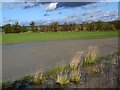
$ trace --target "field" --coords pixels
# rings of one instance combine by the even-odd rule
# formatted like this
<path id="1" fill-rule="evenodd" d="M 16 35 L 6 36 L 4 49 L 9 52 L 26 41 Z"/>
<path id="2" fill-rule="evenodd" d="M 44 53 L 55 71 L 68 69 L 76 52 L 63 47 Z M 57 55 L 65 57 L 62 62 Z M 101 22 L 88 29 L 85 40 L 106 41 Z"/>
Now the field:
<path id="1" fill-rule="evenodd" d="M 0 36 L 2 35 L 2 43 L 5 44 L 10 44 L 15 43 L 26 42 L 41 41 L 57 40 L 67 40 L 82 39 L 92 39 L 101 38 L 116 37 L 118 36 L 118 32 L 44 32 L 40 33 L 29 33 L 15 34 L 0 34 Z"/>

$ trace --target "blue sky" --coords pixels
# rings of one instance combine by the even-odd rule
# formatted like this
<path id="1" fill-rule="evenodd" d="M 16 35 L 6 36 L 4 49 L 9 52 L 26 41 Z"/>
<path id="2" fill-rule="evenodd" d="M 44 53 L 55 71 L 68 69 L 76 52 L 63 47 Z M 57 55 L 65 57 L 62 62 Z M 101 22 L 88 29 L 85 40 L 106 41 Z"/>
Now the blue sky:
<path id="1" fill-rule="evenodd" d="M 57 3 L 49 3 L 31 2 L 3 2 L 2 5 L 1 10 L 2 8 L 2 23 L 0 23 L 1 24 L 3 25 L 7 23 L 11 23 L 12 24 L 16 22 L 17 21 L 22 25 L 29 25 L 30 20 L 31 21 L 35 21 L 36 23 L 36 25 L 48 24 L 56 21 L 60 23 L 61 24 L 66 22 L 69 23 L 73 22 L 78 23 L 93 21 L 103 20 L 104 21 L 109 21 L 118 19 L 118 3 L 116 2 L 101 2 L 87 3 L 81 2 L 77 3 L 71 2 L 71 3 L 66 2 L 66 3 L 61 2 Z M 1 13 L 0 15 L 1 17 Z"/>

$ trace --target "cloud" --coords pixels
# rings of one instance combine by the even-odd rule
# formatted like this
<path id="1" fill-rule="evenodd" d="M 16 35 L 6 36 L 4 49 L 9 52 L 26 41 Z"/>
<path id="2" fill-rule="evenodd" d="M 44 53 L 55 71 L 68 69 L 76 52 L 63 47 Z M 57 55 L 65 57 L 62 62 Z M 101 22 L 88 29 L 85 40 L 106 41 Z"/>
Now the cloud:
<path id="1" fill-rule="evenodd" d="M 101 16 L 100 18 L 104 21 L 108 21 L 117 20 L 118 18 L 118 10 L 114 10 L 109 12 L 108 11 L 106 12 L 102 15 Z"/>
<path id="2" fill-rule="evenodd" d="M 85 22 L 90 21 L 96 21 L 100 20 L 107 21 L 114 20 L 118 19 L 118 10 L 108 10 L 103 8 L 103 6 L 105 7 L 107 3 L 85 3 L 79 2 L 81 3 L 76 2 L 78 3 L 72 3 L 74 2 L 67 4 L 69 3 L 63 3 L 61 2 L 57 3 L 43 2 L 45 3 L 37 2 L 38 3 L 34 2 L 25 2 L 23 3 L 8 3 L 8 5 L 11 4 L 13 4 L 8 7 L 12 7 L 17 5 L 17 7 L 22 7 L 26 9 L 28 8 L 35 7 L 35 6 L 38 7 L 46 9 L 48 11 L 49 11 L 61 8 L 63 9 L 64 8 L 69 8 L 70 11 L 71 9 L 72 8 L 77 7 L 81 10 L 82 10 L 84 6 L 84 10 L 80 12 L 75 13 L 73 12 L 74 13 L 67 15 L 69 14 L 65 14 L 66 13 L 68 12 L 66 12 L 64 13 L 64 11 L 61 12 L 61 10 L 59 10 L 56 12 L 55 13 L 59 14 L 63 13 L 61 16 L 59 20 L 59 18 L 55 20 L 57 21 L 61 24 L 65 23 L 63 22 L 69 22 L 67 23 L 71 22 L 82 23 L 84 20 L 84 22 L 87 21 Z M 54 13 L 50 14 L 46 12 L 45 12 L 43 16 L 45 16 L 45 18 L 44 18 L 45 20 L 35 20 L 35 21 L 37 25 L 41 24 L 39 25 L 44 24 L 48 24 L 56 21 L 54 20 L 56 19 L 50 20 L 52 19 L 49 19 L 50 15 L 51 15 Z M 29 21 L 23 21 L 25 22 L 20 22 L 22 23 L 26 25 L 26 24 L 29 25 Z M 10 22 L 11 21 L 9 20 L 7 21 L 6 19 L 6 22 Z M 14 21 L 12 20 L 11 20 L 12 23 Z M 48 15 L 49 17 L 47 17 Z"/>
<path id="3" fill-rule="evenodd" d="M 51 3 L 45 6 L 47 7 L 44 9 L 49 10 L 55 10 L 57 8 L 57 4 L 59 3 Z"/>
<path id="4" fill-rule="evenodd" d="M 82 6 L 93 3 L 94 2 L 59 2 L 57 6 L 57 8 L 62 8 L 60 7 L 67 8 L 78 7 Z"/>
<path id="5" fill-rule="evenodd" d="M 3 18 L 6 20 L 2 21 L 2 25 L 9 24 L 7 23 L 14 24 L 17 20 L 10 19 L 6 18 Z"/>
<path id="6" fill-rule="evenodd" d="M 60 23 L 64 23 L 65 22 L 70 23 L 74 22 L 79 23 L 86 22 L 97 21 L 101 20 L 102 21 L 108 21 L 117 20 L 118 18 L 118 10 L 112 10 L 108 11 L 101 9 L 95 9 L 93 10 L 86 10 L 86 11 L 82 13 L 81 11 L 81 13 L 77 13 L 70 16 L 69 15 L 64 17 L 64 18 L 60 20 Z"/>
<path id="7" fill-rule="evenodd" d="M 54 2 L 3 2 L 3 7 L 12 8 L 21 7 L 25 9 L 35 7 L 40 7 L 45 9 L 49 11 L 54 10 L 60 8 L 69 8 L 78 7 L 93 3 L 94 2 L 56 2 L 58 3 Z"/>
<path id="8" fill-rule="evenodd" d="M 29 2 L 26 2 L 20 6 L 24 8 L 24 9 L 31 8 L 35 6 L 37 6 L 37 4 L 35 3 Z"/>
<path id="9" fill-rule="evenodd" d="M 44 7 L 43 8 L 50 11 L 53 10 L 60 8 L 70 8 L 82 6 L 93 3 L 94 2 L 56 2 L 58 3 L 54 2 L 26 2 L 24 5 L 24 7 L 25 9 L 38 6 L 40 7 Z"/>
<path id="10" fill-rule="evenodd" d="M 91 10 L 86 10 L 83 14 L 82 12 L 82 16 L 91 15 L 93 15 L 98 14 L 103 12 L 103 10 L 97 9 L 93 10 L 89 9 Z"/>
<path id="11" fill-rule="evenodd" d="M 103 2 L 105 3 L 101 2 L 103 3 L 97 2 L 96 3 L 88 4 L 80 7 L 84 9 L 84 10 L 91 9 L 92 9 L 105 6 L 109 4 L 111 2 Z"/>

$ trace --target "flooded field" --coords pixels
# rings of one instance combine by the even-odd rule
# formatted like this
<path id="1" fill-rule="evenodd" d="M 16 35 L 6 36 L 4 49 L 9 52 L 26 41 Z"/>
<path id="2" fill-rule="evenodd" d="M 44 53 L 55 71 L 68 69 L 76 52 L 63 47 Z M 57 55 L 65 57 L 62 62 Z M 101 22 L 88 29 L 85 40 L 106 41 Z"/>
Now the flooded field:
<path id="1" fill-rule="evenodd" d="M 2 61 L 3 69 L 3 80 L 13 80 L 20 77 L 25 75 L 28 74 L 33 73 L 37 71 L 44 71 L 59 65 L 61 65 L 69 63 L 71 58 L 75 52 L 80 51 L 86 50 L 88 47 L 89 46 L 97 45 L 99 49 L 98 54 L 99 56 L 103 56 L 108 54 L 112 52 L 116 52 L 118 49 L 118 38 L 108 38 L 106 39 L 101 39 L 83 40 L 67 40 L 57 41 L 39 42 L 30 42 L 26 43 L 10 44 L 4 44 L 2 50 L 3 57 Z"/>

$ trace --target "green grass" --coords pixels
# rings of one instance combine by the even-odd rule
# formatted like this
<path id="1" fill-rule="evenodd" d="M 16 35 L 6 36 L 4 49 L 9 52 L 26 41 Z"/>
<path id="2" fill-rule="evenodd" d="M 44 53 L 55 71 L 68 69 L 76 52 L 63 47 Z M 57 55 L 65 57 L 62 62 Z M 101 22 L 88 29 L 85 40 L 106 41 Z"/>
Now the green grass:
<path id="1" fill-rule="evenodd" d="M 46 32 L 42 33 L 31 33 L 15 34 L 0 34 L 0 38 L 2 38 L 2 43 L 5 44 L 17 43 L 24 42 L 29 42 L 38 41 L 42 41 L 57 40 L 67 40 L 82 39 L 88 39 L 105 38 L 112 37 L 116 37 L 118 36 L 118 32 Z"/>

